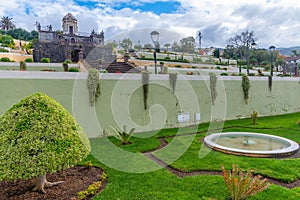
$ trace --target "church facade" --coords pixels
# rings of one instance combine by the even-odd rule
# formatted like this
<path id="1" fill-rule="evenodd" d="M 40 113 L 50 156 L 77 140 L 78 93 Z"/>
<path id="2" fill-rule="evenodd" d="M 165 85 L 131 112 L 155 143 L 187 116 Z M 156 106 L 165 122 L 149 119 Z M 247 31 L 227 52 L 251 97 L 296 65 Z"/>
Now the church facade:
<path id="1" fill-rule="evenodd" d="M 42 30 L 40 23 L 37 22 L 37 29 L 39 33 L 39 37 L 38 41 L 34 42 L 33 58 L 35 62 L 39 62 L 43 58 L 49 58 L 51 62 L 56 62 L 58 63 L 63 62 L 66 60 L 70 60 L 73 62 L 77 62 L 82 59 L 85 59 L 90 52 L 96 47 L 104 47 L 104 35 L 103 31 L 100 33 L 96 33 L 93 29 L 90 35 L 79 35 L 78 30 L 77 19 L 69 12 L 62 20 L 62 31 L 53 31 L 51 25 L 47 26 L 47 30 Z"/>

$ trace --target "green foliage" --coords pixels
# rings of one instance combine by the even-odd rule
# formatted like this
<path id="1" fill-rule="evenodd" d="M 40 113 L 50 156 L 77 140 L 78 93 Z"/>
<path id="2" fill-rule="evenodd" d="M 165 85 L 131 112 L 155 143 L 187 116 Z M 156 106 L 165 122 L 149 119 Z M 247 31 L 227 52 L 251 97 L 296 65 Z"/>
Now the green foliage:
<path id="1" fill-rule="evenodd" d="M 43 63 L 50 63 L 50 59 L 48 58 L 41 58 L 40 62 L 41 61 Z"/>
<path id="2" fill-rule="evenodd" d="M 177 80 L 177 74 L 175 73 L 170 73 L 169 76 L 169 81 L 170 87 L 173 93 L 175 93 L 176 84 Z"/>
<path id="3" fill-rule="evenodd" d="M 100 181 L 95 182 L 90 185 L 87 190 L 82 191 L 78 192 L 78 199 L 81 200 L 86 199 L 87 197 L 95 195 L 100 188 L 101 188 L 103 181 L 107 180 L 107 176 L 105 172 L 103 172 L 100 178 Z"/>
<path id="4" fill-rule="evenodd" d="M 220 76 L 228 76 L 228 73 L 222 72 L 224 73 L 220 73 Z"/>
<path id="5" fill-rule="evenodd" d="M 147 105 L 149 90 L 149 73 L 145 72 L 143 73 L 142 74 L 142 81 L 143 89 L 144 105 L 144 109 L 147 110 Z"/>
<path id="6" fill-rule="evenodd" d="M 7 57 L 2 57 L 0 60 L 0 62 L 11 62 L 11 60 Z"/>
<path id="7" fill-rule="evenodd" d="M 69 68 L 69 66 L 67 62 L 63 62 L 62 65 L 65 72 L 67 72 Z"/>
<path id="8" fill-rule="evenodd" d="M 27 63 L 32 63 L 33 61 L 33 59 L 31 58 L 26 58 L 25 61 Z"/>
<path id="9" fill-rule="evenodd" d="M 77 68 L 72 67 L 67 70 L 70 72 L 79 72 L 80 70 L 81 69 Z"/>
<path id="10" fill-rule="evenodd" d="M 111 130 L 112 128 L 112 133 L 115 138 L 122 142 L 123 145 L 129 144 L 129 140 L 134 132 L 135 130 L 135 128 L 132 128 L 128 133 L 126 127 L 124 124 L 123 129 L 123 131 L 117 128 L 112 127 Z"/>
<path id="11" fill-rule="evenodd" d="M 258 116 L 258 112 L 257 111 L 253 111 L 252 115 L 251 113 L 252 123 L 254 125 L 256 125 L 257 120 Z"/>
<path id="12" fill-rule="evenodd" d="M 217 92 L 216 88 L 217 84 L 217 78 L 216 74 L 215 74 L 211 72 L 209 73 L 210 79 L 210 87 L 211 99 L 213 106 L 215 103 L 215 101 L 217 96 Z"/>
<path id="13" fill-rule="evenodd" d="M 20 61 L 20 67 L 19 67 L 21 71 L 25 71 L 27 69 L 26 64 L 24 61 Z"/>
<path id="14" fill-rule="evenodd" d="M 14 42 L 13 37 L 10 36 L 10 35 L 4 34 L 6 35 L 0 35 L 0 40 L 1 46 L 5 47 L 9 47 L 13 48 L 14 46 Z"/>
<path id="15" fill-rule="evenodd" d="M 29 179 L 41 175 L 54 172 L 65 169 L 86 157 L 90 150 L 90 144 L 83 130 L 69 112 L 53 99 L 42 93 L 36 93 L 23 99 L 18 103 L 12 106 L 0 119 L 0 180 L 6 180 Z"/>
<path id="16" fill-rule="evenodd" d="M 251 171 L 244 173 L 237 168 L 235 164 L 233 164 L 232 167 L 232 171 L 226 171 L 224 165 L 222 165 L 222 169 L 224 180 L 229 192 L 230 192 L 230 196 L 232 200 L 242 200 L 249 196 L 252 196 L 268 188 L 270 185 L 267 181 L 267 179 L 260 180 L 261 176 L 255 176 L 252 179 L 252 175 Z"/>
<path id="17" fill-rule="evenodd" d="M 4 52 L 5 53 L 10 52 L 8 50 L 4 48 L 0 48 L 0 52 Z"/>
<path id="18" fill-rule="evenodd" d="M 100 90 L 100 86 L 99 73 L 97 69 L 90 69 L 88 72 L 87 86 L 89 91 L 89 97 L 91 106 L 94 106 L 97 99 L 100 95 L 101 94 Z"/>
<path id="19" fill-rule="evenodd" d="M 67 59 L 67 60 L 64 61 L 64 63 L 71 64 L 72 62 L 72 61 Z"/>
<path id="20" fill-rule="evenodd" d="M 250 82 L 248 77 L 246 76 L 248 75 L 242 74 L 242 87 L 244 95 L 244 99 L 246 104 L 248 103 L 249 96 Z"/>

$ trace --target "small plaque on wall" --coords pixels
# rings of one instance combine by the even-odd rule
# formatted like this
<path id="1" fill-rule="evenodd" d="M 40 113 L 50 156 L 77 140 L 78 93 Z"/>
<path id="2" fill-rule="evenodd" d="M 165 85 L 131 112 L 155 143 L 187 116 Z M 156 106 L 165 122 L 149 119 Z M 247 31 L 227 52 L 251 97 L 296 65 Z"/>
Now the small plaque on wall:
<path id="1" fill-rule="evenodd" d="M 178 113 L 178 122 L 180 123 L 185 122 L 189 122 L 190 120 L 190 113 L 180 113 L 182 112 Z"/>
<path id="2" fill-rule="evenodd" d="M 200 121 L 201 120 L 201 116 L 200 113 L 195 113 L 195 119 L 196 121 Z"/>

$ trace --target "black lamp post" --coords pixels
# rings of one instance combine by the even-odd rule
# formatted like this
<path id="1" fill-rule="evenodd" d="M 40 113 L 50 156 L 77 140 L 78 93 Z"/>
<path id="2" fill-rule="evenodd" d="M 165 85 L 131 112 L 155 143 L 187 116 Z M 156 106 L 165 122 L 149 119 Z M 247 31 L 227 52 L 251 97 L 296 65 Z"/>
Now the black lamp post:
<path id="1" fill-rule="evenodd" d="M 273 76 L 273 55 L 276 48 L 275 46 L 270 46 L 269 49 L 271 53 L 271 76 Z"/>
<path id="2" fill-rule="evenodd" d="M 151 39 L 154 45 L 154 58 L 155 70 L 155 74 L 157 74 L 157 61 L 156 56 L 157 46 L 159 38 L 159 33 L 156 31 L 152 31 L 150 35 L 151 37 Z"/>

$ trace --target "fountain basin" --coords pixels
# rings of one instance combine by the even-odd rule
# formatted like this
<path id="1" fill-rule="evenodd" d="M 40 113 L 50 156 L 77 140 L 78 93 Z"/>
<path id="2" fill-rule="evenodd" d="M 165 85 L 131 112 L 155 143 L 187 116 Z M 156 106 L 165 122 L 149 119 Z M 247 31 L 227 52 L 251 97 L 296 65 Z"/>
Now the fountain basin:
<path id="1" fill-rule="evenodd" d="M 254 157 L 279 157 L 291 155 L 297 152 L 299 148 L 299 144 L 291 140 L 282 137 L 265 134 L 245 132 L 226 132 L 224 133 L 217 133 L 209 135 L 204 138 L 204 143 L 209 147 L 217 151 L 229 154 L 240 155 Z"/>

